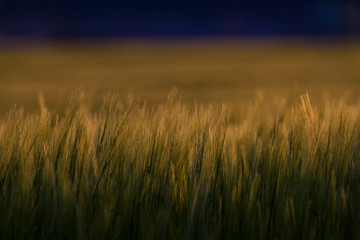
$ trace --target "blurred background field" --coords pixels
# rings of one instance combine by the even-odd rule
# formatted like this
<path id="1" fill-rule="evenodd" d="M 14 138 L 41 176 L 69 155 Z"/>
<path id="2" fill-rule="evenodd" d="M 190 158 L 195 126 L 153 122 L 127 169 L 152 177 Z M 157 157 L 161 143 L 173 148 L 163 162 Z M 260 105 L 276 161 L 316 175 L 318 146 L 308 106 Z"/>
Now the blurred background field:
<path id="1" fill-rule="evenodd" d="M 119 41 L 86 41 L 33 43 L 21 44 L 10 43 L 0 45 L 0 114 L 3 115 L 16 103 L 30 112 L 39 111 L 38 98 L 39 93 L 43 93 L 46 105 L 51 111 L 62 112 L 69 92 L 77 88 L 83 89 L 90 109 L 96 108 L 101 100 L 103 92 L 109 89 L 120 89 L 133 85 L 138 85 L 138 93 L 151 105 L 155 105 L 166 100 L 167 95 L 172 87 L 177 86 L 181 97 L 184 102 L 192 104 L 196 100 L 202 102 L 228 103 L 233 106 L 235 115 L 239 113 L 241 106 L 254 99 L 262 99 L 266 101 L 297 101 L 300 94 L 308 92 L 314 104 L 328 100 L 341 98 L 354 104 L 359 101 L 360 81 L 360 45 L 355 41 L 337 41 L 333 39 L 328 41 L 318 41 L 307 39 L 248 39 L 244 38 L 222 39 L 213 39 L 171 40 L 150 38 L 137 40 L 127 39 Z"/>

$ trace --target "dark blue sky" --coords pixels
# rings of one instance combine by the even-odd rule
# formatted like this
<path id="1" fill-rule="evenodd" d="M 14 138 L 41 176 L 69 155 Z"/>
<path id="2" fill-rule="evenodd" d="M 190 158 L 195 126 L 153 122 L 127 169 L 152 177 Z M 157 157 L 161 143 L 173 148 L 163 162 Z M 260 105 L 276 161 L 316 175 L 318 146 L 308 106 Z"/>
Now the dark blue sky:
<path id="1" fill-rule="evenodd" d="M 336 0 L 305 0 L 300 2 L 294 1 L 257 1 L 241 2 L 209 1 L 205 2 L 199 1 L 128 1 L 56 0 L 52 1 L 46 0 L 0 0 L 0 38 L 16 38 L 29 37 L 42 38 L 111 37 L 150 37 L 225 36 L 296 36 L 300 35 L 329 36 L 352 36 L 360 34 L 360 1 L 350 0 L 344 1 Z"/>

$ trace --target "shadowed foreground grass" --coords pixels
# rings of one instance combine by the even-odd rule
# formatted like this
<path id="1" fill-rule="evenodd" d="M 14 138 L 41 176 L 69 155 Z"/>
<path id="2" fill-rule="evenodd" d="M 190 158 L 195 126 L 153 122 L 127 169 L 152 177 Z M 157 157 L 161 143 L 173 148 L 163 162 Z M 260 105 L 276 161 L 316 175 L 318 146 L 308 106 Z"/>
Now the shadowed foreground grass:
<path id="1" fill-rule="evenodd" d="M 60 117 L 51 115 L 43 105 L 41 114 L 25 115 L 21 109 L 15 108 L 0 122 L 0 238 L 5 239 L 349 239 L 360 239 L 360 120 L 360 107 L 337 103 L 326 103 L 317 109 L 311 106 L 308 95 L 303 95 L 296 106 L 283 108 L 278 115 L 271 116 L 261 103 L 255 103 L 240 119 L 238 123 L 229 123 L 230 112 L 227 107 L 205 106 L 198 104 L 191 108 L 181 103 L 173 90 L 167 102 L 156 109 L 148 107 L 131 93 L 105 95 L 101 109 L 95 114 L 90 114 L 82 103 L 80 93 L 70 97 L 65 114 Z"/>

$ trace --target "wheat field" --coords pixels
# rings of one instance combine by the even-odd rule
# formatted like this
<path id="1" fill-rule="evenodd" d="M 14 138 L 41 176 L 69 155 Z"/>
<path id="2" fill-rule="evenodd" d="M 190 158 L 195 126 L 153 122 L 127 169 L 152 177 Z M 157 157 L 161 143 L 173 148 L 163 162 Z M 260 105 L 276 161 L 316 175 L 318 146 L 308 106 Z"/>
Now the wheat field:
<path id="1" fill-rule="evenodd" d="M 325 102 L 321 105 L 313 106 L 309 94 L 302 94 L 292 106 L 271 106 L 282 111 L 270 111 L 270 104 L 260 99 L 252 103 L 236 122 L 230 120 L 233 110 L 231 106 L 196 102 L 190 106 L 182 102 L 174 88 L 170 93 L 167 100 L 158 106 L 150 106 L 136 95 L 136 89 L 105 93 L 100 108 L 93 112 L 87 108 L 84 93 L 80 91 L 75 92 L 69 97 L 64 115 L 52 114 L 41 102 L 41 112 L 27 113 L 20 107 L 14 107 L 0 121 L 0 239 L 360 239 L 360 233 L 360 150 L 360 106 L 337 101 Z"/>

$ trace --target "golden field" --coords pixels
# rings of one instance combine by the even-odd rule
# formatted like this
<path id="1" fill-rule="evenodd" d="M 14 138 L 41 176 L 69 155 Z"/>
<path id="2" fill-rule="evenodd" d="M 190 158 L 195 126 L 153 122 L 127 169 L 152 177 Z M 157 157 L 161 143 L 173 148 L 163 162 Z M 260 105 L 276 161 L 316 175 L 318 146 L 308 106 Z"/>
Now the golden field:
<path id="1" fill-rule="evenodd" d="M 0 239 L 360 239 L 360 211 L 360 152 L 359 55 L 360 49 L 357 45 L 340 43 L 250 42 L 244 40 L 215 42 L 168 42 L 133 43 L 50 45 L 5 48 L 1 50 L 0 170 Z"/>

